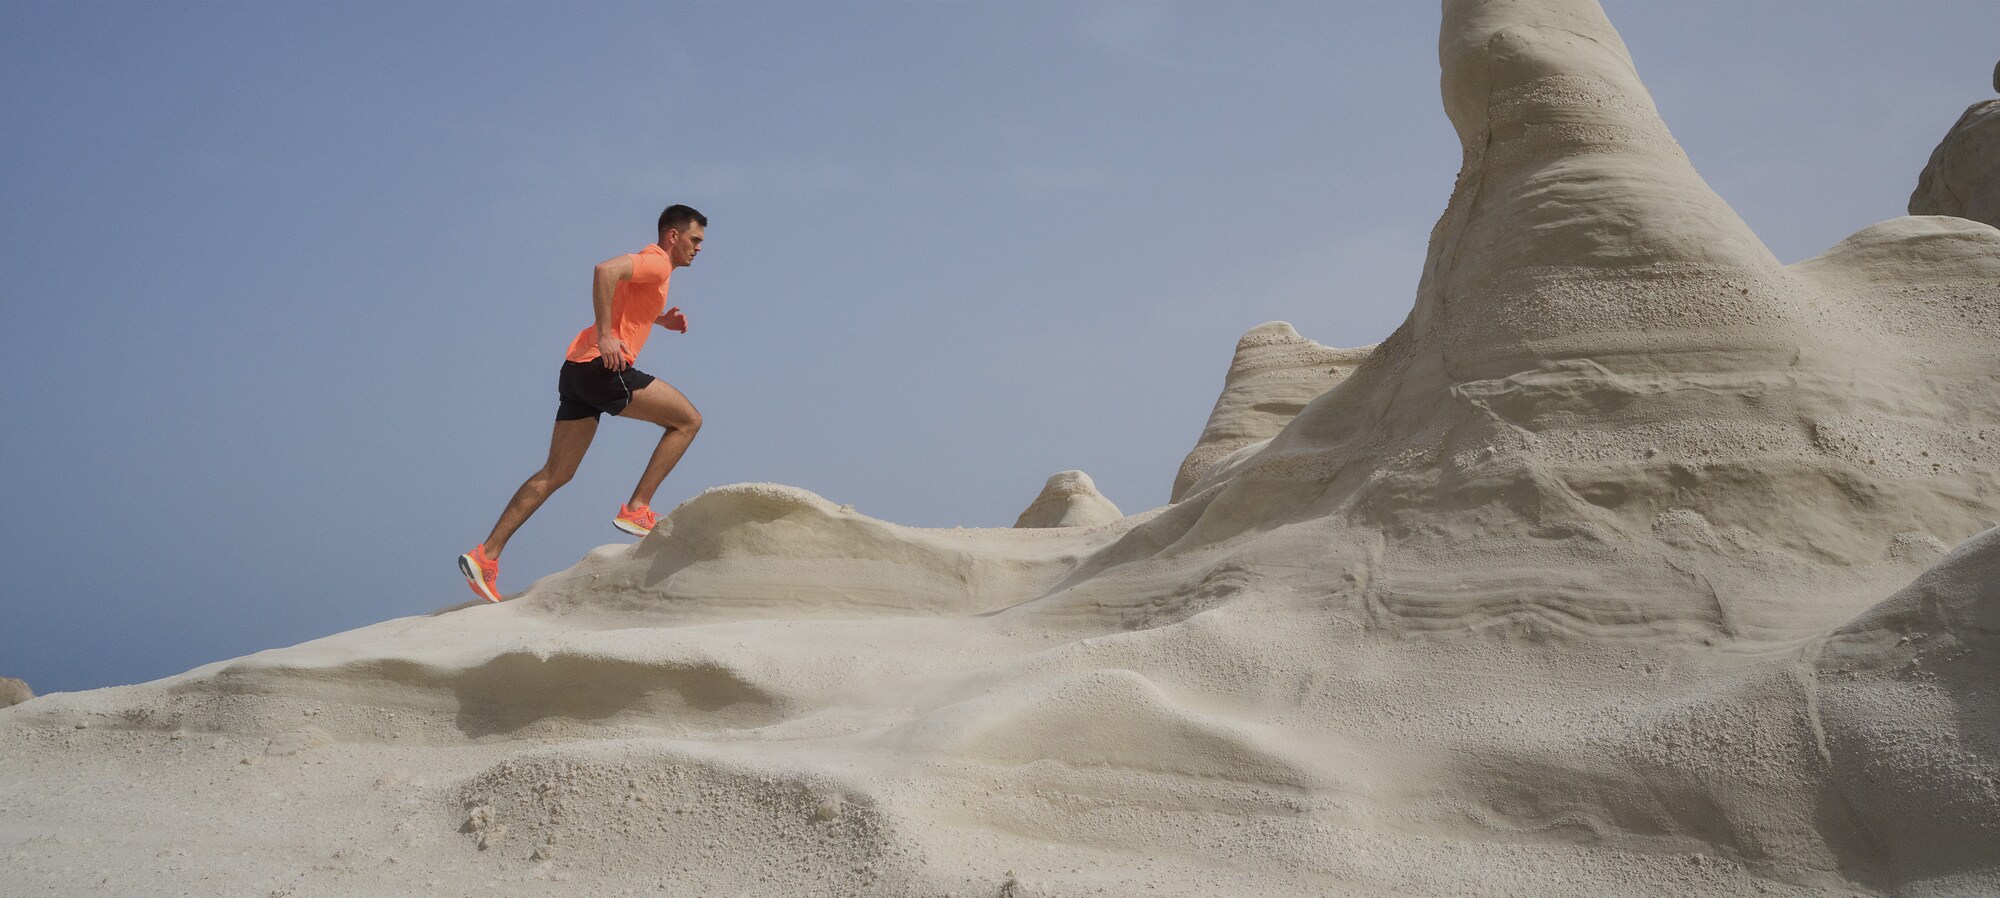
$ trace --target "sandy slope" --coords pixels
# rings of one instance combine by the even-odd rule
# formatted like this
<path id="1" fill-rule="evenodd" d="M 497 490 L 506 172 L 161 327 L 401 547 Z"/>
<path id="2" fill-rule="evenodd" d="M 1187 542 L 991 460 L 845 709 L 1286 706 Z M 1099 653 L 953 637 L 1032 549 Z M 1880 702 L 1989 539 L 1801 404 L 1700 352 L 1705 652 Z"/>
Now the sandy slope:
<path id="1" fill-rule="evenodd" d="M 1205 470 L 1175 505 L 1091 527 L 939 531 L 879 522 L 787 486 L 743 485 L 704 492 L 636 547 L 608 546 L 505 603 L 394 621 L 132 687 L 46 696 L 0 713 L 0 892 L 216 895 L 1942 895 L 2000 895 L 2000 482 L 2000 230 L 1960 219 L 1915 216 L 1874 225 L 1813 260 L 1783 267 L 1702 182 L 1660 121 L 1618 37 L 1593 2 L 1450 0 L 1442 24 L 1443 95 L 1466 152 L 1409 321 L 1265 441 Z"/>

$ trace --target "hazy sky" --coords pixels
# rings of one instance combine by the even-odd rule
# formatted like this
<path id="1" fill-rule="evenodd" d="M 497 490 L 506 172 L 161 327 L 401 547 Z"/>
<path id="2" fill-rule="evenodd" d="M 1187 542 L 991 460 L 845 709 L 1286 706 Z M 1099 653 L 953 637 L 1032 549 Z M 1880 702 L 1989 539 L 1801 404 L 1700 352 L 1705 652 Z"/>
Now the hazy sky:
<path id="1" fill-rule="evenodd" d="M 692 333 L 656 332 L 639 365 L 681 387 L 705 414 L 705 428 L 656 504 L 736 481 L 789 482 L 888 521 L 927 526 L 1008 526 L 1054 471 L 1082 468 L 1128 513 L 1161 504 L 1215 397 L 1237 336 L 1274 318 L 1332 346 L 1380 341 L 1409 311 L 1428 232 L 1444 205 L 1460 156 L 1437 95 L 1435 2 L 487 4 L 46 4 L 0 3 L 0 416 L 0 669 L 46 693 L 130 682 L 470 599 L 452 559 L 475 542 L 546 451 L 562 349 L 589 320 L 590 266 L 648 244 L 660 208 L 686 201 L 711 217 L 704 254 L 672 286 Z M 1928 153 L 1967 104 L 1990 97 L 2000 2 L 1745 2 L 1609 3 L 1664 116 L 1702 173 L 1787 262 L 1809 257 L 1868 224 L 1900 214 Z M 513 592 L 621 536 L 609 524 L 658 434 L 650 425 L 607 419 L 581 472 L 508 546 L 501 588 Z"/>

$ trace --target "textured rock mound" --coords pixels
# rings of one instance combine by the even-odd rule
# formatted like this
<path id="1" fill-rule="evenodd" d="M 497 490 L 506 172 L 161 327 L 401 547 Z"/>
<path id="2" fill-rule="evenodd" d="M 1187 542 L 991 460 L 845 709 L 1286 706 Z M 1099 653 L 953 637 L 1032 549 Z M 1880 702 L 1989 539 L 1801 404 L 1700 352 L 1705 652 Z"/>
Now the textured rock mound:
<path id="1" fill-rule="evenodd" d="M 1090 477 L 1082 471 L 1070 470 L 1051 475 L 1038 497 L 1023 511 L 1014 524 L 1015 528 L 1049 528 L 1091 526 L 1112 522 L 1124 517 L 1117 506 L 1099 492 Z"/>
<path id="2" fill-rule="evenodd" d="M 5 677 L 0 677 L 0 708 L 8 707 L 28 700 L 34 697 L 34 693 L 25 681 L 17 678 Z"/>
<path id="3" fill-rule="evenodd" d="M 627 596 L 632 611 L 674 617 L 714 613 L 736 620 L 761 610 L 774 616 L 883 613 L 960 614 L 993 610 L 1037 595 L 1067 570 L 1067 563 L 1050 560 L 1051 546 L 1075 547 L 1106 536 L 1077 537 L 1031 531 L 908 528 L 868 517 L 801 489 L 773 484 L 743 484 L 708 490 L 674 510 L 666 528 L 657 529 L 625 559 L 609 553 L 588 568 L 541 584 L 545 600 L 556 608 L 602 608 L 607 597 Z M 757 567 L 760 576 L 747 580 L 740 575 L 745 564 Z"/>
<path id="4" fill-rule="evenodd" d="M 897 831 L 899 823 L 841 777 L 745 762 L 722 755 L 655 743 L 631 741 L 544 748 L 522 753 L 476 774 L 458 790 L 466 837 L 483 851 L 576 868 L 614 870 L 623 881 L 673 882 L 675 895 L 862 895 L 879 893 L 880 880 L 908 880 L 917 858 Z M 756 856 L 726 856 L 714 850 L 718 844 L 758 844 L 763 850 Z M 659 838 L 668 832 L 700 833 L 700 838 Z"/>
<path id="5" fill-rule="evenodd" d="M 278 695 L 313 702 L 320 725 L 343 737 L 377 732 L 386 713 L 423 738 L 553 735 L 580 732 L 714 733 L 775 724 L 811 709 L 855 678 L 868 679 L 878 668 L 824 657 L 821 642 L 832 618 L 956 618 L 1001 610 L 1041 594 L 1073 569 L 1079 556 L 1118 538 L 1117 527 L 983 530 L 908 528 L 868 518 L 799 488 L 744 483 L 707 491 L 676 508 L 640 544 L 602 547 L 570 570 L 545 578 L 503 604 L 459 606 L 457 614 L 395 621 L 199 669 L 171 685 L 160 719 L 206 728 L 270 727 L 265 711 L 211 700 L 216 693 Z M 699 628 L 706 623 L 778 620 L 752 653 L 726 632 L 694 640 L 644 638 L 650 628 Z M 892 653 L 875 660 L 894 665 L 910 649 L 899 635 Z M 847 644 L 888 647 L 877 632 Z"/>
<path id="6" fill-rule="evenodd" d="M 1951 215 L 2000 226 L 2000 100 L 1989 100 L 1970 106 L 1934 150 L 1909 201 L 1908 210 L 1912 215 Z"/>
<path id="7" fill-rule="evenodd" d="M 2000 894 L 2000 815 L 2000 696 L 1993 688 L 2000 680 L 2000 529 L 1967 541 L 1905 589 L 1827 637 L 1814 667 L 1819 683 L 1816 706 L 1839 811 L 1852 828 L 1851 847 L 1860 871 L 1880 882 L 1929 882 L 1937 894 Z"/>
<path id="8" fill-rule="evenodd" d="M 1307 762 L 1286 757 L 1279 739 L 1247 723 L 1178 706 L 1158 685 L 1132 670 L 1108 670 L 1062 678 L 1047 686 L 1000 692 L 948 706 L 916 720 L 888 736 L 900 750 L 973 758 L 983 763 L 1022 764 L 1053 762 L 1081 768 L 1112 768 L 1178 777 L 1309 787 L 1318 779 Z"/>
<path id="9" fill-rule="evenodd" d="M 1353 563 L 1378 622 L 1424 629 L 1507 624 L 1536 631 L 1792 639 L 1842 620 L 1911 569 L 1898 544 L 1951 544 L 2000 518 L 2000 409 L 1991 399 L 2000 357 L 1999 230 L 1959 219 L 1911 218 L 1878 224 L 1814 260 L 1784 267 L 1703 182 L 1660 120 L 1619 37 L 1593 2 L 1447 2 L 1441 44 L 1445 104 L 1465 152 L 1456 188 L 1434 232 L 1413 313 L 1399 330 L 1218 484 L 1133 532 L 1111 562 L 1287 536 Z M 1805 596 L 1795 586 L 1830 564 L 1865 566 L 1829 591 Z M 1522 545 L 1556 550 L 1574 564 L 1521 566 Z M 1321 530 L 1316 541 L 1277 530 L 1288 523 Z"/>
<path id="10" fill-rule="evenodd" d="M 1220 394 L 1197 443 L 1181 463 L 1169 501 L 1177 502 L 1192 492 L 1224 459 L 1272 438 L 1308 403 L 1344 379 L 1374 347 L 1346 349 L 1330 348 L 1300 336 L 1288 322 L 1267 322 L 1248 331 L 1239 339 Z"/>

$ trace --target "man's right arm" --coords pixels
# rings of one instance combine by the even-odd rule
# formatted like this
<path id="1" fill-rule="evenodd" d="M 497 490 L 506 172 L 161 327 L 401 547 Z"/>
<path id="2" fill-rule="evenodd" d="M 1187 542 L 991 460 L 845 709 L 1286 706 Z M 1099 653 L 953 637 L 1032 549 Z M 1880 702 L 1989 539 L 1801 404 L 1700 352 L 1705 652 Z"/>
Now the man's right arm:
<path id="1" fill-rule="evenodd" d="M 625 356 L 625 346 L 615 333 L 612 318 L 612 305 L 617 283 L 630 279 L 635 271 L 632 255 L 618 256 L 600 263 L 594 268 L 593 289 L 593 302 L 598 349 L 604 365 L 612 371 L 620 371 L 630 365 Z"/>

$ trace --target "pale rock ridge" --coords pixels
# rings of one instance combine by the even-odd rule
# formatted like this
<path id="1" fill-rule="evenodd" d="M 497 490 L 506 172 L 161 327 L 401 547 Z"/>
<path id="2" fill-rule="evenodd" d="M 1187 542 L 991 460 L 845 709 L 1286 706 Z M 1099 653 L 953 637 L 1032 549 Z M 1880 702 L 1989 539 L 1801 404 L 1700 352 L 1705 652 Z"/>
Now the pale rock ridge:
<path id="1" fill-rule="evenodd" d="M 551 609 L 598 608 L 615 597 L 629 611 L 677 622 L 711 613 L 737 620 L 756 613 L 777 616 L 891 613 L 953 615 L 991 611 L 1037 595 L 1069 569 L 1045 559 L 1051 545 L 1089 545 L 1111 536 L 1034 530 L 915 529 L 875 519 L 801 489 L 777 484 L 741 484 L 710 489 L 682 504 L 625 558 L 616 552 L 600 557 L 587 575 L 563 574 L 537 585 Z M 745 565 L 755 566 L 760 575 L 747 582 L 740 574 Z"/>
<path id="2" fill-rule="evenodd" d="M 1227 456 L 1274 437 L 1309 402 L 1345 378 L 1374 346 L 1346 349 L 1328 347 L 1302 337 L 1288 322 L 1272 321 L 1251 329 L 1238 340 L 1224 384 L 1197 442 L 1179 467 L 1169 501 L 1178 503 Z"/>
<path id="3" fill-rule="evenodd" d="M 1070 470 L 1051 475 L 1038 497 L 1017 517 L 1014 528 L 1043 528 L 1086 527 L 1113 522 L 1125 517 L 1117 506 L 1099 492 L 1091 478 L 1082 471 Z"/>
<path id="4" fill-rule="evenodd" d="M 216 692 L 290 695 L 325 704 L 321 724 L 341 736 L 339 721 L 375 711 L 450 712 L 449 726 L 427 725 L 429 738 L 548 735 L 583 719 L 605 728 L 633 726 L 691 734 L 770 725 L 802 712 L 868 668 L 841 662 L 836 676 L 813 651 L 791 657 L 773 648 L 750 651 L 724 638 L 633 642 L 625 637 L 636 628 L 699 628 L 707 624 L 769 620 L 784 630 L 804 621 L 871 618 L 956 618 L 1002 610 L 1042 593 L 1074 568 L 1077 558 L 1118 538 L 1119 523 L 1146 519 L 1112 517 L 1113 526 L 971 530 L 910 528 L 873 519 L 802 489 L 774 484 L 741 484 L 710 489 L 678 506 L 639 544 L 601 547 L 570 570 L 546 577 L 497 606 L 469 602 L 458 614 L 394 621 L 194 670 L 171 688 L 175 715 L 199 726 L 221 726 L 202 697 Z"/>
<path id="5" fill-rule="evenodd" d="M 1970 105 L 1934 150 L 1919 177 L 1918 183 L 1908 203 L 1908 212 L 1913 215 L 1951 215 L 2000 226 L 2000 100 L 1990 100 Z"/>

